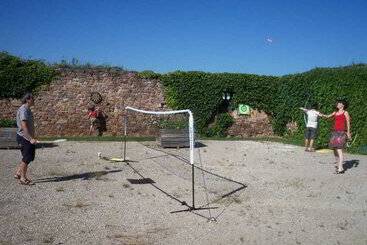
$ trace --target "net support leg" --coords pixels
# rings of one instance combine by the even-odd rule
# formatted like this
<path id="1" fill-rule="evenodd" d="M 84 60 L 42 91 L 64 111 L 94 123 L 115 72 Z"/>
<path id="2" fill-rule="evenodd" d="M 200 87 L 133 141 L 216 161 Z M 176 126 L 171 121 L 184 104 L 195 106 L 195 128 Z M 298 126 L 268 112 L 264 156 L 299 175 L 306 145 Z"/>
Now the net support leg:
<path id="1" fill-rule="evenodd" d="M 126 111 L 124 119 L 124 141 L 123 156 L 123 160 L 126 161 L 126 153 L 127 137 L 127 111 Z"/>
<path id="2" fill-rule="evenodd" d="M 192 208 L 194 211 L 195 207 L 195 188 L 194 173 L 194 166 L 192 163 Z"/>
<path id="3" fill-rule="evenodd" d="M 189 130 L 190 148 L 190 163 L 192 167 L 192 209 L 195 209 L 195 189 L 194 172 L 194 149 L 195 145 L 194 134 L 194 122 L 193 115 L 191 111 L 188 111 L 189 115 Z"/>

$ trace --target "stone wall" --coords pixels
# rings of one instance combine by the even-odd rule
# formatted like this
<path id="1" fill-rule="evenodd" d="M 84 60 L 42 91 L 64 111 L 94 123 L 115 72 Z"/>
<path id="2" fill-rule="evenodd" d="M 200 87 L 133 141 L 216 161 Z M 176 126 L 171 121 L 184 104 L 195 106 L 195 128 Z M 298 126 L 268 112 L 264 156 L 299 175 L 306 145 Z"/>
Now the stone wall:
<path id="1" fill-rule="evenodd" d="M 40 136 L 61 136 L 65 135 L 72 136 L 88 135 L 89 123 L 87 115 L 87 107 L 91 103 L 90 96 L 91 92 L 98 92 L 103 96 L 103 100 L 98 106 L 104 111 L 107 116 L 107 135 L 121 135 L 123 131 L 123 119 L 125 106 L 128 106 L 150 110 L 163 110 L 165 101 L 163 91 L 160 82 L 156 80 L 141 79 L 135 73 L 117 72 L 119 71 L 110 72 L 103 70 L 88 69 L 84 70 L 74 70 L 66 69 L 60 71 L 60 76 L 47 87 L 42 89 L 35 98 L 35 105 L 32 110 L 34 114 L 37 133 Z M 19 100 L 12 100 L 6 99 L 0 101 L 0 119 L 7 118 L 15 118 L 16 110 L 21 104 Z M 153 132 L 147 123 L 146 117 L 138 116 L 139 123 L 131 120 L 130 133 L 136 135 L 142 135 Z"/>
<path id="2" fill-rule="evenodd" d="M 60 75 L 49 86 L 42 89 L 35 98 L 35 105 L 32 109 L 34 113 L 37 136 L 77 136 L 88 135 L 89 131 L 89 121 L 87 115 L 87 107 L 91 103 L 90 96 L 91 92 L 98 92 L 103 96 L 103 100 L 98 106 L 104 111 L 107 116 L 107 131 L 105 135 L 123 135 L 123 117 L 125 114 L 124 108 L 127 106 L 149 110 L 166 110 L 162 84 L 157 80 L 142 79 L 137 74 L 124 72 L 92 69 L 65 69 L 60 71 Z M 264 113 L 253 110 L 249 116 L 239 116 L 235 113 L 231 113 L 236 122 L 228 129 L 228 134 L 232 136 L 252 137 L 253 136 L 266 136 L 273 135 L 271 124 L 268 116 Z M 128 135 L 157 135 L 157 117 L 133 113 L 129 113 L 129 120 Z M 16 111 L 21 104 L 20 100 L 10 99 L 4 99 L 0 101 L 0 119 L 15 119 Z"/>
<path id="3" fill-rule="evenodd" d="M 231 114 L 235 121 L 233 125 L 227 131 L 228 135 L 233 136 L 249 137 L 260 136 L 270 136 L 274 135 L 272 127 L 269 116 L 266 113 L 255 110 L 251 110 L 250 115 L 237 115 L 236 110 Z"/>

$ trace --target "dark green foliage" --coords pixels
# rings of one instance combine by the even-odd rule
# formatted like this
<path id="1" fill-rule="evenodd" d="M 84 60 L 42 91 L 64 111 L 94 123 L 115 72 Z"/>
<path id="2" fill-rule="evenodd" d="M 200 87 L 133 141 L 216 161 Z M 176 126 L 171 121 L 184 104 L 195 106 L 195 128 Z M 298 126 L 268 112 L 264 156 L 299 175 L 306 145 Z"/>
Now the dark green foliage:
<path id="1" fill-rule="evenodd" d="M 271 114 L 274 106 L 271 102 L 276 93 L 278 81 L 276 77 L 240 74 L 220 73 L 188 72 L 177 71 L 177 72 L 162 75 L 161 79 L 165 87 L 166 97 L 166 101 L 169 106 L 176 109 L 191 109 L 194 115 L 195 121 L 195 127 L 199 133 L 204 134 L 209 124 L 213 122 L 217 114 L 225 112 L 222 95 L 225 90 L 233 95 L 230 106 L 236 106 L 240 103 L 244 103 L 249 104 L 253 107 L 267 112 Z"/>
<path id="2" fill-rule="evenodd" d="M 23 96 L 26 92 L 36 92 L 36 89 L 43 85 L 49 84 L 55 75 L 54 69 L 48 66 L 41 61 L 35 60 L 23 60 L 17 57 L 8 54 L 4 52 L 0 52 L 0 98 L 19 98 Z"/>
<path id="3" fill-rule="evenodd" d="M 158 127 L 161 129 L 183 129 L 188 128 L 188 119 L 181 118 L 179 119 L 160 119 Z"/>
<path id="4" fill-rule="evenodd" d="M 150 70 L 146 70 L 138 73 L 139 77 L 147 79 L 158 79 L 162 76 L 160 75 L 162 74 L 156 73 L 153 71 Z"/>
<path id="5" fill-rule="evenodd" d="M 101 70 L 111 72 L 129 72 L 122 66 L 112 66 L 108 64 L 99 64 L 99 65 L 88 62 L 86 63 L 80 63 L 78 59 L 74 58 L 73 58 L 69 61 L 68 61 L 64 59 L 57 63 L 52 64 L 52 68 L 53 67 L 57 69 L 64 69 L 83 70 Z"/>
<path id="6" fill-rule="evenodd" d="M 350 105 L 348 109 L 352 119 L 352 126 L 351 130 L 355 140 L 351 148 L 352 151 L 367 145 L 367 113 L 365 109 L 367 105 L 367 65 L 362 64 L 338 68 L 318 68 L 304 73 L 280 77 L 222 73 L 186 72 L 179 71 L 162 75 L 161 79 L 165 88 L 167 105 L 175 109 L 191 109 L 194 114 L 196 130 L 203 135 L 218 135 L 224 133 L 217 128 L 215 120 L 216 116 L 226 111 L 227 107 L 223 103 L 222 95 L 224 91 L 232 93 L 233 97 L 229 106 L 235 108 L 241 103 L 250 105 L 252 108 L 264 111 L 271 116 L 274 132 L 279 135 L 286 135 L 300 143 L 303 141 L 303 134 L 305 125 L 303 112 L 298 107 L 308 107 L 315 103 L 319 104 L 319 110 L 326 114 L 333 113 L 336 99 L 341 98 L 346 99 Z M 320 147 L 326 147 L 329 139 L 332 124 L 332 120 L 320 119 L 319 134 L 316 144 Z M 286 125 L 290 122 L 296 122 L 299 127 L 297 131 L 292 133 L 288 132 Z"/>
<path id="7" fill-rule="evenodd" d="M 217 136 L 221 137 L 226 136 L 226 131 L 234 122 L 234 118 L 233 120 L 232 116 L 227 113 L 220 113 L 216 118 L 213 125 L 207 129 L 206 136 L 210 137 Z"/>
<path id="8" fill-rule="evenodd" d="M 17 125 L 16 126 L 16 122 L 15 120 L 7 119 L 0 119 L 0 128 L 3 127 L 16 127 Z"/>
<path id="9" fill-rule="evenodd" d="M 286 133 L 285 126 L 286 122 L 295 121 L 300 125 L 299 130 L 291 137 L 302 139 L 305 125 L 303 113 L 297 108 L 310 106 L 315 101 L 319 106 L 319 111 L 325 114 L 331 114 L 335 109 L 336 99 L 347 99 L 349 106 L 348 111 L 351 117 L 351 131 L 354 142 L 351 148 L 352 152 L 360 146 L 367 145 L 367 129 L 366 125 L 367 113 L 367 102 L 366 98 L 367 94 L 367 65 L 354 65 L 350 66 L 337 68 L 318 68 L 305 73 L 281 77 L 276 110 L 273 122 L 274 128 L 278 133 L 282 134 Z M 319 134 L 316 142 L 319 147 L 326 147 L 329 139 L 332 126 L 332 120 L 321 119 L 319 126 Z"/>
<path id="10" fill-rule="evenodd" d="M 367 113 L 365 109 L 367 105 L 367 64 L 358 64 L 345 67 L 335 68 L 317 68 L 308 72 L 280 77 L 245 74 L 192 72 L 183 72 L 179 71 L 162 75 L 151 71 L 144 71 L 137 74 L 142 78 L 151 79 L 160 79 L 164 86 L 167 105 L 174 109 L 189 109 L 193 112 L 195 120 L 195 128 L 200 135 L 224 136 L 226 130 L 233 122 L 227 112 L 229 108 L 235 108 L 240 104 L 247 104 L 255 109 L 264 111 L 271 116 L 274 132 L 279 135 L 285 135 L 289 138 L 300 143 L 303 139 L 303 134 L 305 125 L 303 112 L 298 107 L 307 107 L 314 103 L 318 103 L 320 111 L 326 114 L 333 112 L 336 100 L 340 98 L 346 99 L 350 105 L 348 109 L 351 116 L 352 132 L 354 142 L 350 151 L 367 150 Z M 74 59 L 70 62 L 66 61 L 50 66 L 36 60 L 24 60 L 0 51 L 0 98 L 19 98 L 26 92 L 35 92 L 43 85 L 49 84 L 56 74 L 55 68 L 106 69 L 111 72 L 126 72 L 122 67 L 96 66 L 89 64 L 80 65 L 78 60 Z M 327 146 L 332 124 L 331 120 L 320 119 L 319 133 L 316 143 L 319 147 Z M 179 121 L 175 122 L 162 121 L 160 126 L 178 128 L 186 127 Z M 299 127 L 296 132 L 288 132 L 286 125 L 290 122 L 296 122 Z M 232 97 L 229 104 L 221 98 L 224 91 L 230 93 Z"/>

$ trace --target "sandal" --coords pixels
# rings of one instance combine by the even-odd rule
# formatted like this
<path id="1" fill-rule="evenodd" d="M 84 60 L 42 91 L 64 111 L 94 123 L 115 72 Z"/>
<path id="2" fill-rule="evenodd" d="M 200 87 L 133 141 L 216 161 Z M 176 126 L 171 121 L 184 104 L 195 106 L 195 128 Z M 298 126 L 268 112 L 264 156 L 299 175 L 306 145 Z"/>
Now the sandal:
<path id="1" fill-rule="evenodd" d="M 21 175 L 19 174 L 15 174 L 14 177 L 16 179 L 20 179 L 21 177 Z M 27 182 L 32 182 L 32 180 L 28 178 L 25 178 Z"/>
<path id="2" fill-rule="evenodd" d="M 337 169 L 336 174 L 344 174 L 345 172 L 344 168 L 343 170 L 338 170 Z"/>
<path id="3" fill-rule="evenodd" d="M 19 183 L 22 185 L 34 185 L 34 183 L 30 181 L 26 180 L 19 179 Z"/>

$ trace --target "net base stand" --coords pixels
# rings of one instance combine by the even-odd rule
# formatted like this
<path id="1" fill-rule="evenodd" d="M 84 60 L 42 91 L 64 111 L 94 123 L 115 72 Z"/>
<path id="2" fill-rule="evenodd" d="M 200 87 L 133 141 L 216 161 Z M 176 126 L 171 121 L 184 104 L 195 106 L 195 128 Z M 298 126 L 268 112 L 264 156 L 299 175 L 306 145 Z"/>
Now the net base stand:
<path id="1" fill-rule="evenodd" d="M 181 204 L 187 206 L 187 208 L 185 209 L 174 211 L 169 212 L 171 213 L 173 213 L 188 212 L 203 210 L 207 210 L 216 209 L 219 207 L 200 207 L 190 206 L 184 201 L 182 202 L 181 203 Z"/>

